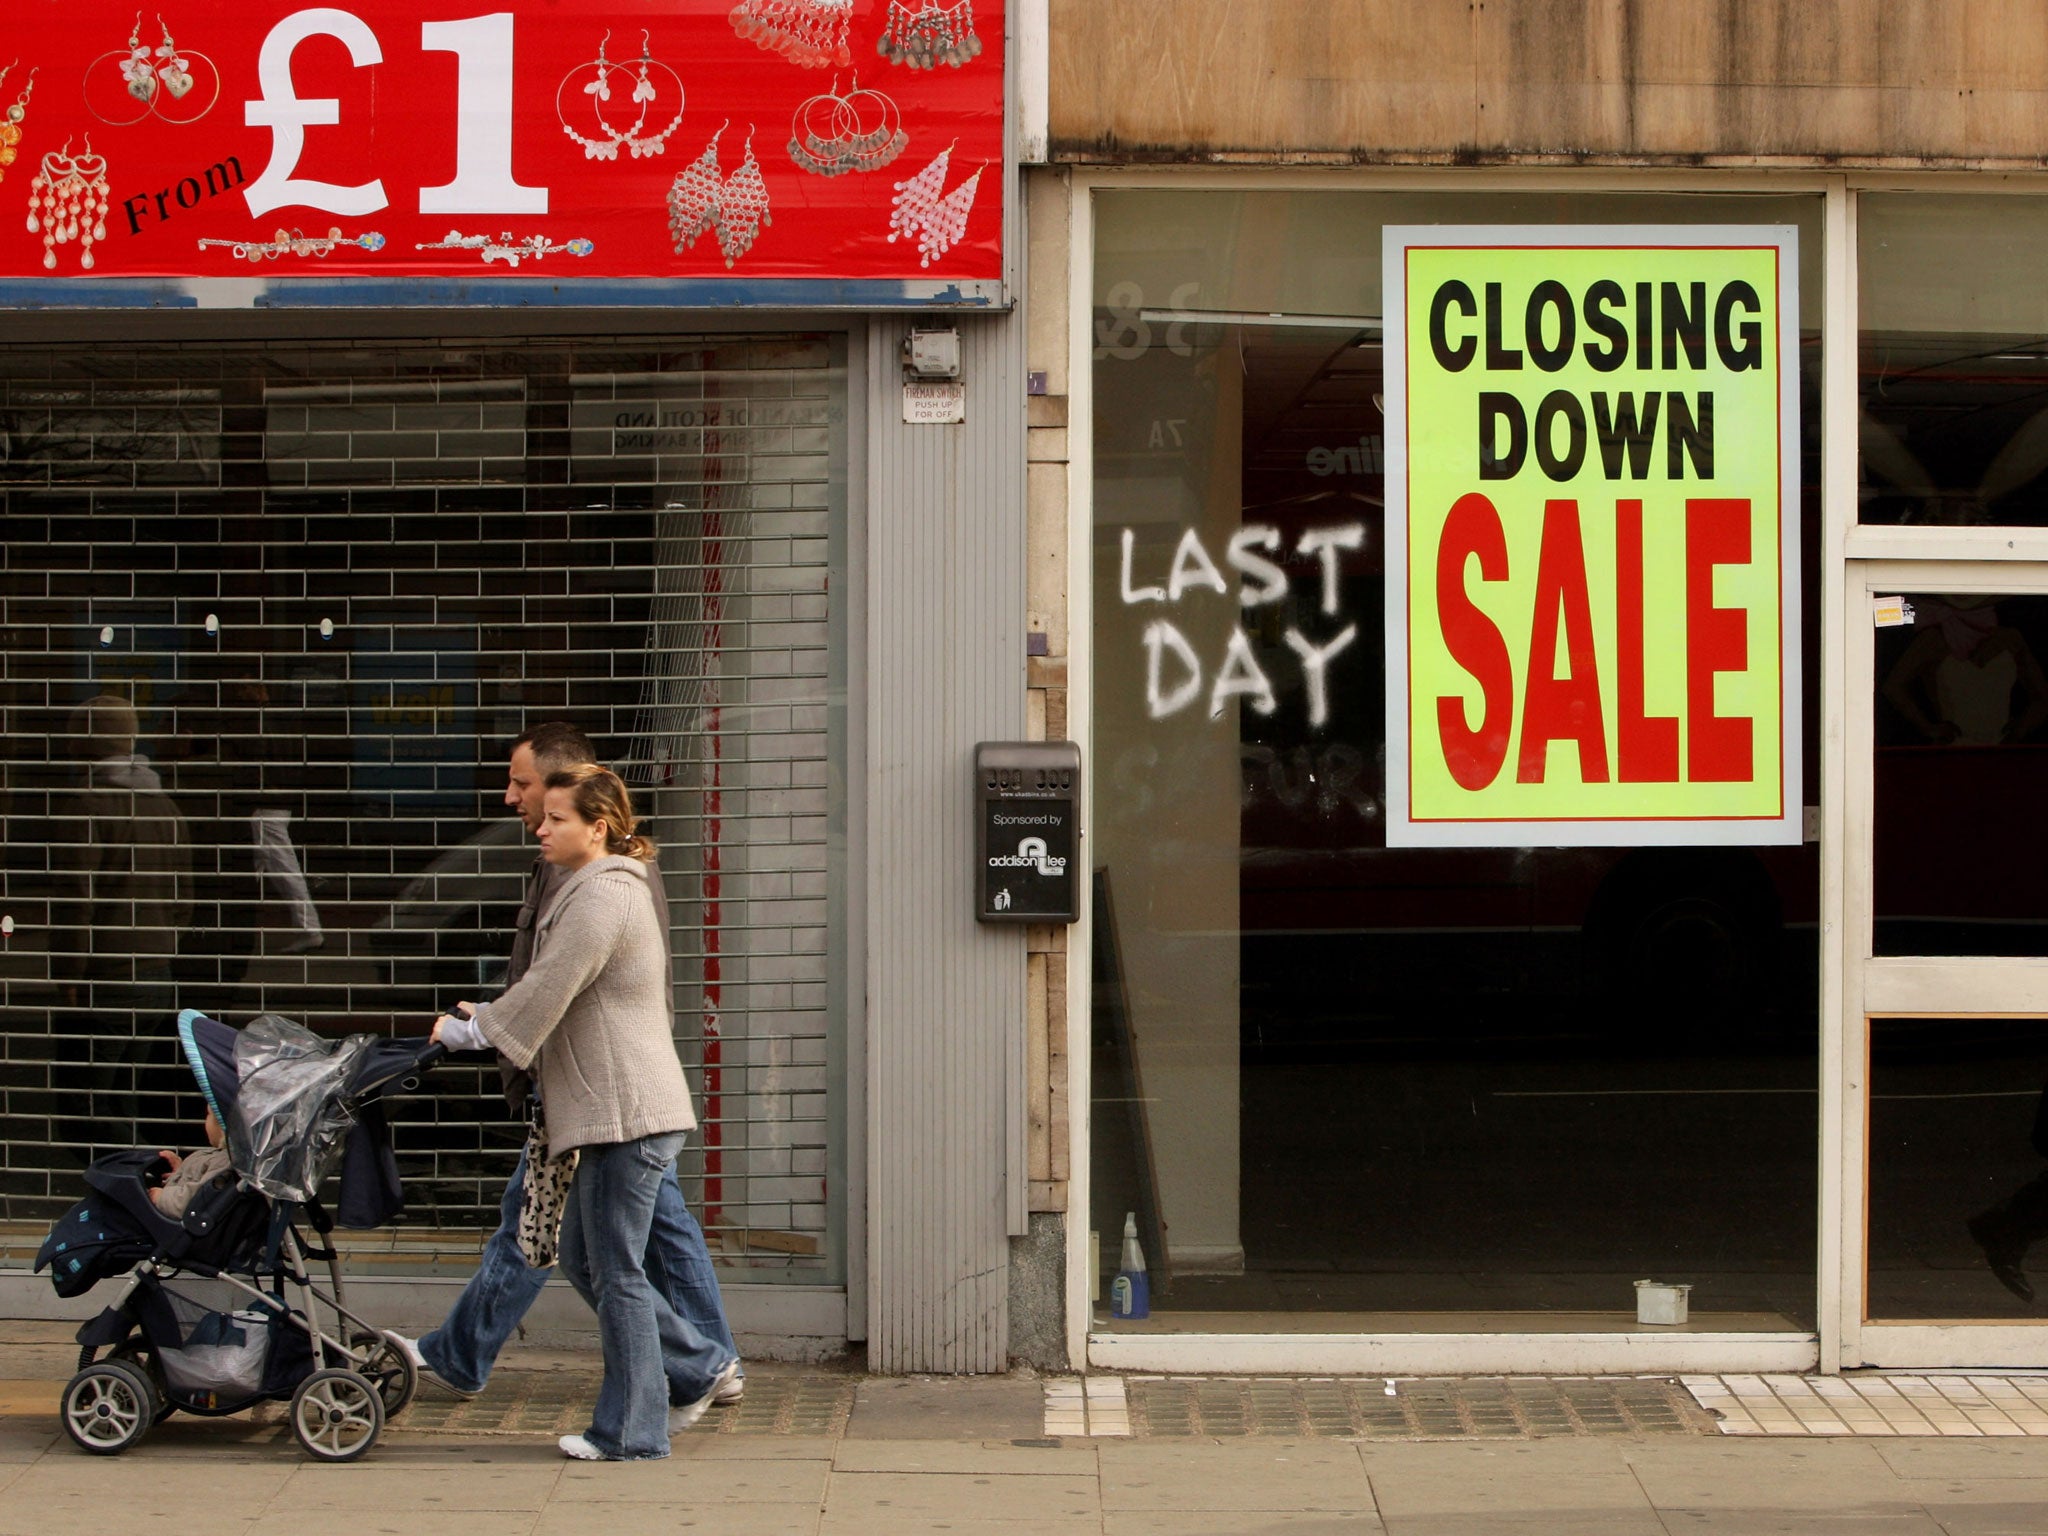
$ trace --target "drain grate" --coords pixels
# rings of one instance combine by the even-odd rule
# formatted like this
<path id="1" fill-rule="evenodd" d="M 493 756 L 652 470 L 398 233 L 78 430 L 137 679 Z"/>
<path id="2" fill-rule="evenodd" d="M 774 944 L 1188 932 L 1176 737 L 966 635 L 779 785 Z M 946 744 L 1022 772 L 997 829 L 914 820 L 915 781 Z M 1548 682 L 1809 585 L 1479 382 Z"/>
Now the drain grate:
<path id="1" fill-rule="evenodd" d="M 428 1385 L 390 1426 L 393 1430 L 451 1435 L 556 1435 L 579 1432 L 586 1427 L 602 1375 L 594 1372 L 498 1370 L 483 1397 L 469 1401 L 456 1400 Z M 745 1396 L 739 1404 L 712 1410 L 692 1432 L 813 1436 L 836 1436 L 843 1431 L 853 1408 L 857 1377 L 790 1375 L 749 1372 Z"/>
<path id="2" fill-rule="evenodd" d="M 1123 1379 L 1131 1434 L 1144 1437 L 1253 1436 L 1389 1439 L 1524 1439 L 1549 1436 L 1632 1436 L 1716 1433 L 1716 1422 L 1674 1378 L 1426 1378 L 1389 1381 L 1378 1378 L 1210 1378 L 1129 1376 Z"/>

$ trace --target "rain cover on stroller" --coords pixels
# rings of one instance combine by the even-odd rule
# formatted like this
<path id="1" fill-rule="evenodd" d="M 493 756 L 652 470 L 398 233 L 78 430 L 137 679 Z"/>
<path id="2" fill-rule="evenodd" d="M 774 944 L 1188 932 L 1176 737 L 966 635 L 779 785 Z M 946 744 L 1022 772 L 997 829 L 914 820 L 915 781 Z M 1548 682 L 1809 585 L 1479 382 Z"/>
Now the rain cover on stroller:
<path id="1" fill-rule="evenodd" d="M 267 1013 L 240 1030 L 234 1045 L 238 1089 L 224 1119 L 232 1161 L 245 1180 L 275 1199 L 310 1201 L 335 1163 L 353 1119 L 344 1101 L 359 1063 L 378 1041 L 374 1035 L 358 1034 L 336 1041 L 323 1038 L 299 1023 Z"/>

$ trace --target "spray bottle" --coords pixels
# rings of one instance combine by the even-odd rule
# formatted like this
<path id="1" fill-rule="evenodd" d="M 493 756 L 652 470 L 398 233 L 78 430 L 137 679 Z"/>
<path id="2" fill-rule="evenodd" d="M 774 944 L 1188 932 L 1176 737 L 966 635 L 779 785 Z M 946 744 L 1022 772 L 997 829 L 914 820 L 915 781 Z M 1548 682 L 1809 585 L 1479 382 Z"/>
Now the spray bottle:
<path id="1" fill-rule="evenodd" d="M 1149 1280 L 1145 1260 L 1137 1233 L 1135 1212 L 1126 1215 L 1119 1271 L 1112 1285 L 1112 1316 L 1121 1319 L 1143 1319 L 1149 1317 Z"/>

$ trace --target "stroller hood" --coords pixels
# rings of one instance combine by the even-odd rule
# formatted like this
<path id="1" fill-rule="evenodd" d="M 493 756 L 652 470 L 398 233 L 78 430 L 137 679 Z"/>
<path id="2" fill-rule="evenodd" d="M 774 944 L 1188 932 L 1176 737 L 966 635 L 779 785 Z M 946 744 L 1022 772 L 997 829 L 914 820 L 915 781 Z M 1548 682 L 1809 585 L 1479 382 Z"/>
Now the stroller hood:
<path id="1" fill-rule="evenodd" d="M 178 1018 L 179 1037 L 197 1081 L 226 1132 L 231 1160 L 246 1181 L 275 1199 L 310 1201 L 333 1168 L 360 1107 L 439 1056 L 440 1048 L 423 1041 L 394 1041 L 363 1033 L 331 1041 L 280 1015 L 261 1015 L 240 1031 L 189 1009 Z"/>

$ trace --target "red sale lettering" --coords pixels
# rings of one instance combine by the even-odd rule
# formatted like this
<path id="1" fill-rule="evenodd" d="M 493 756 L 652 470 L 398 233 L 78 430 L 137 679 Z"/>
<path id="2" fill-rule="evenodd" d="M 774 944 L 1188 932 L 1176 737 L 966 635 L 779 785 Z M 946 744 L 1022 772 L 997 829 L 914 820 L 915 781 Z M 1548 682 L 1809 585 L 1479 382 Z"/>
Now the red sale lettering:
<path id="1" fill-rule="evenodd" d="M 1618 777 L 1622 783 L 1678 782 L 1679 777 L 1678 720 L 1671 716 L 1648 716 L 1645 712 L 1645 608 L 1643 570 L 1643 503 L 1635 498 L 1616 502 L 1616 543 L 1618 683 Z"/>
<path id="2" fill-rule="evenodd" d="M 1510 577 L 1505 537 L 1498 512 L 1485 495 L 1473 491 L 1457 500 L 1446 520 L 1438 550 L 1436 600 L 1446 650 L 1482 686 L 1483 714 L 1477 729 L 1467 726 L 1465 700 L 1454 696 L 1438 696 L 1436 710 L 1443 757 L 1455 781 L 1466 790 L 1481 790 L 1494 782 L 1505 760 L 1513 727 L 1513 667 L 1504 638 L 1491 619 L 1472 602 L 1465 589 L 1465 566 L 1476 556 L 1482 581 L 1501 583 Z"/>
<path id="3" fill-rule="evenodd" d="M 1687 775 L 1694 782 L 1748 782 L 1754 777 L 1752 745 L 1753 723 L 1748 717 L 1722 717 L 1715 714 L 1714 680 L 1717 673 L 1743 671 L 1747 665 L 1747 635 L 1745 610 L 1714 605 L 1714 572 L 1719 565 L 1748 564 L 1751 558 L 1751 502 L 1747 499 L 1691 498 L 1686 503 L 1687 691 Z"/>
<path id="4" fill-rule="evenodd" d="M 1555 740 L 1577 741 L 1580 781 L 1590 783 L 1608 780 L 1607 748 L 1593 641 L 1593 630 L 1577 501 L 1552 498 L 1545 505 L 1517 775 L 1519 782 L 1536 783 L 1544 780 L 1548 745 Z M 1561 678 L 1554 674 L 1560 611 L 1563 615 L 1569 673 Z"/>

